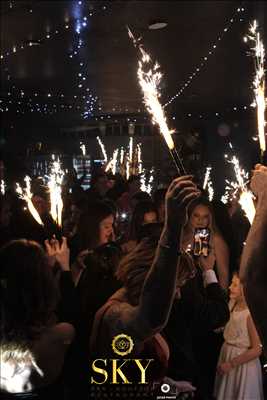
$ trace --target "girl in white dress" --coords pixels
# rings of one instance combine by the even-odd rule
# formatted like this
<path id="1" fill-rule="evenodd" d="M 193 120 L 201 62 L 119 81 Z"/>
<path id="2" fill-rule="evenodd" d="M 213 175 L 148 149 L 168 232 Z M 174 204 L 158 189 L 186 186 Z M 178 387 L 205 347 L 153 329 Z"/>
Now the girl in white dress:
<path id="1" fill-rule="evenodd" d="M 225 328 L 224 333 L 224 341 L 218 362 L 214 393 L 216 400 L 259 400 L 263 399 L 262 372 L 259 357 L 261 353 L 261 345 L 254 323 L 252 319 L 244 297 L 242 284 L 240 282 L 238 275 L 234 275 L 232 281 L 230 288 L 230 306 L 231 312 L 230 319 Z"/>

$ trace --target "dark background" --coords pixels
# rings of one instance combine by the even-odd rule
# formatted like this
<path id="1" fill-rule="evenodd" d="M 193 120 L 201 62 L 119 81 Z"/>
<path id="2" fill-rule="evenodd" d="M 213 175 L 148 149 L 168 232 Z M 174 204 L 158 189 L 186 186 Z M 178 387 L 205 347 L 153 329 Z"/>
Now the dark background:
<path id="1" fill-rule="evenodd" d="M 75 39 L 75 15 L 78 1 L 21 1 L 1 1 L 1 98 L 1 133 L 0 144 L 1 152 L 14 167 L 14 160 L 21 159 L 27 155 L 52 152 L 79 153 L 79 141 L 84 140 L 93 156 L 100 157 L 99 148 L 94 138 L 99 134 L 107 137 L 104 141 L 110 154 L 117 145 L 128 143 L 129 122 L 135 123 L 135 135 L 144 143 L 143 157 L 148 164 L 160 165 L 168 155 L 165 146 L 144 110 L 136 74 L 137 64 L 137 52 L 128 38 L 126 25 L 130 26 L 136 36 L 142 36 L 144 46 L 155 60 L 159 61 L 164 75 L 162 83 L 162 103 L 168 101 L 184 84 L 210 50 L 214 51 L 198 74 L 180 96 L 165 109 L 171 127 L 177 129 L 176 142 L 193 129 L 200 130 L 205 146 L 216 130 L 219 123 L 225 121 L 229 124 L 241 148 L 244 141 L 244 150 L 250 145 L 250 138 L 256 134 L 255 109 L 249 107 L 253 100 L 252 82 L 254 74 L 253 58 L 248 56 L 249 45 L 244 43 L 243 38 L 254 18 L 258 18 L 265 43 L 267 43 L 264 25 L 266 6 L 264 2 L 254 1 L 88 1 L 82 1 L 82 15 L 88 17 L 87 26 L 81 34 L 85 44 L 79 55 L 86 67 L 87 84 L 92 94 L 99 97 L 90 119 L 83 119 L 78 108 L 83 106 L 83 99 L 77 87 L 78 61 L 70 58 Z M 167 27 L 160 30 L 149 30 L 149 24 L 156 19 L 167 21 Z M 217 42 L 225 27 L 229 27 L 229 31 Z M 237 7 L 244 8 L 244 12 L 236 13 Z M 42 111 L 37 111 L 33 103 L 37 103 Z M 253 153 L 251 163 L 258 155 Z M 50 34 L 51 38 L 47 39 L 45 34 Z M 29 46 L 31 40 L 35 45 Z M 214 42 L 218 46 L 213 49 Z M 64 28 L 67 23 L 69 29 Z"/>

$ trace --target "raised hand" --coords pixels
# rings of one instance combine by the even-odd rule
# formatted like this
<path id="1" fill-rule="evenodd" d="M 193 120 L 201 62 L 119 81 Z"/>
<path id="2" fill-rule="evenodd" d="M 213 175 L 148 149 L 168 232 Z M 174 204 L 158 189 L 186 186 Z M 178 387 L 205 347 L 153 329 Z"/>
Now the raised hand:
<path id="1" fill-rule="evenodd" d="M 165 223 L 165 227 L 173 231 L 177 230 L 180 226 L 184 226 L 186 222 L 187 216 L 187 208 L 191 201 L 199 197 L 200 193 L 196 186 L 192 181 L 192 175 L 187 175 L 175 179 L 170 185 L 166 194 L 165 199 L 165 206 L 166 212 Z"/>
<path id="2" fill-rule="evenodd" d="M 50 240 L 46 240 L 45 243 L 46 250 L 48 255 L 52 262 L 51 263 L 52 267 L 54 265 L 56 261 L 58 262 L 60 266 L 63 271 L 68 271 L 70 270 L 69 263 L 70 252 L 67 243 L 67 239 L 66 237 L 62 237 L 62 243 L 60 244 L 58 240 L 54 238 Z"/>
<path id="3" fill-rule="evenodd" d="M 214 252 L 215 251 L 210 251 L 210 252 L 207 257 L 204 257 L 202 254 L 199 258 L 199 262 L 200 266 L 204 272 L 205 271 L 215 268 L 214 267 L 216 258 Z"/>

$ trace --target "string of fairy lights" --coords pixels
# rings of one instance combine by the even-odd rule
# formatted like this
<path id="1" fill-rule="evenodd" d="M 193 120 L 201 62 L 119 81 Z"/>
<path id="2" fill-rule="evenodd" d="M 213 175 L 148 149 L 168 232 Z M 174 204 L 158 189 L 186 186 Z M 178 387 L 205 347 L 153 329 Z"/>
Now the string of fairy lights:
<path id="1" fill-rule="evenodd" d="M 0 112 L 10 112 L 13 107 L 16 114 L 24 114 L 28 112 L 34 113 L 34 112 L 46 115 L 50 115 L 58 113 L 73 111 L 79 112 L 84 119 L 89 119 L 94 121 L 103 120 L 114 120 L 112 113 L 130 113 L 128 108 L 123 106 L 115 107 L 104 115 L 94 116 L 92 114 L 97 105 L 98 98 L 92 92 L 87 83 L 87 67 L 85 62 L 81 59 L 82 50 L 85 45 L 82 35 L 83 30 L 88 26 L 89 20 L 97 12 L 84 13 L 84 1 L 76 1 L 75 17 L 72 21 L 68 20 L 61 29 L 51 30 L 44 35 L 41 40 L 49 40 L 65 30 L 73 29 L 75 34 L 75 43 L 69 57 L 78 64 L 79 69 L 76 78 L 76 87 L 75 94 L 66 94 L 49 90 L 46 94 L 39 91 L 29 92 L 14 85 L 11 86 L 5 96 L 0 101 Z M 242 21 L 242 14 L 246 9 L 239 7 L 235 9 L 234 14 L 225 26 L 222 32 L 214 42 L 207 54 L 201 61 L 189 78 L 179 91 L 163 106 L 166 107 L 173 101 L 182 94 L 185 89 L 192 83 L 194 77 L 198 75 L 210 57 L 214 54 L 219 43 L 223 38 L 226 33 L 230 31 L 233 26 L 234 22 Z M 223 117 L 230 112 L 244 111 L 249 110 L 250 105 L 236 105 L 225 110 L 212 113 L 196 112 L 188 112 L 180 116 L 183 118 L 192 118 L 203 119 L 212 117 Z M 15 46 L 15 50 L 11 54 L 15 54 L 19 48 L 23 50 L 34 45 L 29 43 L 26 47 Z M 1 56 L 2 60 L 11 55 L 10 52 L 5 52 Z M 143 113 L 143 109 L 139 109 L 132 114 Z M 103 108 L 100 105 L 97 110 L 100 115 Z M 128 118 L 128 122 L 136 122 L 135 118 Z M 107 7 L 103 5 L 101 10 L 105 11 Z M 178 115 L 174 115 L 170 117 L 175 120 Z M 142 120 L 147 121 L 146 116 Z M 14 1 L 12 6 L 14 8 Z"/>
<path id="2" fill-rule="evenodd" d="M 243 22 L 242 14 L 246 10 L 242 7 L 237 7 L 232 16 L 227 22 L 222 31 L 209 47 L 208 51 L 195 67 L 192 72 L 189 76 L 187 80 L 183 83 L 179 90 L 163 105 L 164 108 L 168 107 L 172 102 L 182 95 L 185 90 L 191 85 L 195 77 L 199 75 L 202 70 L 207 64 L 209 60 L 215 53 L 218 46 L 223 39 L 227 32 L 229 32 L 233 26 L 235 22 Z"/>
<path id="3" fill-rule="evenodd" d="M 87 83 L 87 66 L 81 56 L 81 50 L 84 46 L 84 41 L 82 37 L 82 30 L 87 27 L 89 18 L 96 15 L 99 10 L 93 12 L 91 10 L 87 16 L 84 8 L 85 2 L 81 1 L 77 1 L 74 6 L 74 18 L 71 22 L 67 17 L 67 21 L 61 29 L 52 30 L 48 28 L 43 36 L 37 40 L 28 41 L 17 45 L 13 45 L 12 50 L 3 52 L 0 56 L 0 61 L 5 61 L 11 55 L 15 55 L 20 49 L 20 51 L 30 47 L 42 44 L 44 41 L 49 40 L 57 36 L 65 30 L 74 29 L 74 45 L 69 57 L 74 59 L 78 66 L 78 71 L 76 79 L 76 94 L 70 96 L 63 93 L 48 92 L 44 94 L 36 91 L 30 94 L 25 94 L 25 90 L 14 85 L 7 91 L 7 97 L 13 97 L 5 101 L 2 98 L 0 112 L 8 112 L 12 104 L 16 106 L 16 114 L 24 114 L 28 111 L 51 115 L 56 113 L 73 109 L 80 112 L 83 118 L 88 118 L 92 115 L 98 99 L 92 92 Z M 61 104 L 48 104 L 48 100 L 51 100 L 52 98 Z M 102 6 L 100 11 L 105 11 L 108 7 Z M 41 104 L 41 100 L 45 100 L 45 104 Z M 15 4 L 11 3 L 12 7 L 13 8 Z M 101 106 L 98 110 L 101 111 Z"/>
<path id="4" fill-rule="evenodd" d="M 52 95 L 47 97 L 45 100 L 46 102 L 42 104 L 40 100 L 35 100 L 30 97 L 26 99 L 26 96 L 21 95 L 20 100 L 11 99 L 11 94 L 7 94 L 10 99 L 0 99 L 0 112 L 5 113 L 13 111 L 17 114 L 25 114 L 28 112 L 36 112 L 45 115 L 50 115 L 58 113 L 67 112 L 70 110 L 79 112 L 83 111 L 80 101 L 80 97 L 76 96 L 73 96 L 75 103 L 67 103 L 67 102 L 59 104 L 54 103 L 54 99 Z M 215 112 L 190 112 L 181 114 L 171 115 L 170 119 L 174 120 L 179 119 L 191 119 L 204 120 L 212 118 L 218 119 L 228 117 L 230 113 L 232 116 L 245 112 L 254 112 L 253 104 L 249 104 L 247 105 L 241 105 L 230 107 L 226 109 Z M 146 123 L 150 119 L 139 112 L 140 115 L 135 114 L 127 116 L 119 117 L 114 113 L 107 113 L 97 116 L 90 116 L 90 121 L 102 121 L 108 123 L 120 123 L 122 120 L 128 123 Z M 126 111 L 122 110 L 126 115 Z M 85 100 L 85 95 L 82 100 Z"/>
<path id="5" fill-rule="evenodd" d="M 77 88 L 80 92 L 84 100 L 83 103 L 81 115 L 83 119 L 87 119 L 92 115 L 97 102 L 98 97 L 93 95 L 90 90 L 87 86 L 86 82 L 88 81 L 87 72 L 88 68 L 85 62 L 82 57 L 81 52 L 85 45 L 84 39 L 82 35 L 83 30 L 87 25 L 87 17 L 83 15 L 83 2 L 79 0 L 76 6 L 75 13 L 76 17 L 75 24 L 75 38 L 74 47 L 72 52 L 68 57 L 73 58 L 78 61 L 78 70 L 76 82 Z"/>
<path id="6" fill-rule="evenodd" d="M 19 43 L 14 44 L 11 48 L 2 51 L 0 55 L 0 61 L 8 61 L 8 58 L 15 56 L 19 52 L 38 46 L 52 39 L 57 37 L 61 34 L 72 29 L 76 29 L 76 24 L 77 22 L 75 17 L 72 21 L 69 17 L 65 17 L 65 22 L 56 28 L 46 27 L 46 29 L 41 36 L 34 40 L 25 40 Z M 91 18 L 107 10 L 107 5 L 102 5 L 101 9 L 91 10 L 84 15 L 81 24 L 82 28 L 83 27 L 87 26 L 87 21 Z M 77 6 L 80 7 L 85 3 L 81 1 L 77 1 Z M 12 9 L 16 8 L 14 2 L 10 2 L 11 8 Z M 32 8 L 29 8 L 29 12 L 34 15 Z"/>

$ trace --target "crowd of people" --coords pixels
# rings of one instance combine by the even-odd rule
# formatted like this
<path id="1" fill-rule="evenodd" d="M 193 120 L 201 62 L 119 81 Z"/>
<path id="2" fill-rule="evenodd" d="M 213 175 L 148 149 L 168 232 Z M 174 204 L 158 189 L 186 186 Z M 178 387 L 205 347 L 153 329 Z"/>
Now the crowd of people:
<path id="1" fill-rule="evenodd" d="M 256 197 L 256 217 L 251 228 L 237 201 L 225 205 L 217 200 L 211 201 L 191 175 L 175 178 L 167 188 L 155 188 L 151 195 L 140 190 L 140 176 L 133 176 L 127 181 L 118 175 L 112 177 L 101 171 L 92 177 L 90 190 L 85 191 L 75 176 L 65 182 L 63 189 L 64 210 L 62 227 L 57 226 L 51 217 L 48 191 L 41 179 L 32 180 L 32 202 L 42 219 L 43 225 L 36 223 L 23 201 L 18 198 L 10 182 L 0 202 L 0 239 L 1 329 L 0 347 L 1 355 L 0 386 L 1 398 L 7 399 L 80 399 L 95 398 L 90 367 L 93 359 L 114 359 L 111 345 L 113 338 L 122 333 L 129 335 L 135 344 L 131 359 L 154 359 L 153 367 L 149 369 L 148 390 L 135 394 L 140 398 L 155 398 L 164 383 L 179 398 L 193 398 L 201 400 L 259 400 L 264 398 L 264 382 L 262 345 L 267 335 L 264 298 L 266 287 L 264 272 L 267 217 L 266 213 L 267 169 L 258 165 L 252 176 L 251 185 Z M 105 383 L 99 398 L 125 398 L 115 393 L 111 384 Z M 136 377 L 133 371 L 125 369 L 128 380 L 135 383 Z M 202 252 L 200 234 L 205 233 L 205 251 Z"/>

